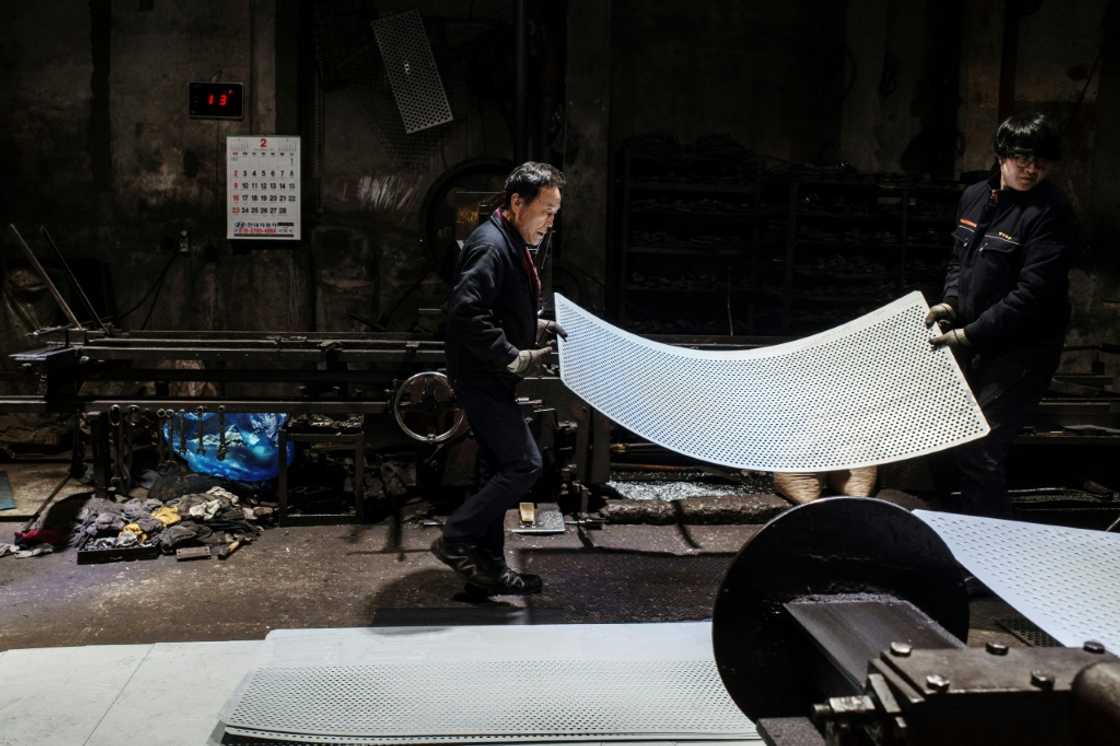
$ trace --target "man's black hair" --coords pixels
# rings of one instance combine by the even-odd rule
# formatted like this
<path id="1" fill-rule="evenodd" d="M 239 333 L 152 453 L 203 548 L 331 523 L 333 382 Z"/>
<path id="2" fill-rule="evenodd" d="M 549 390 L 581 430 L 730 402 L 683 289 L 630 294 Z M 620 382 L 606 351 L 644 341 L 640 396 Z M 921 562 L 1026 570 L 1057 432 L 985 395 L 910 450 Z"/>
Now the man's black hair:
<path id="1" fill-rule="evenodd" d="M 504 188 L 505 192 L 504 208 L 510 207 L 513 193 L 520 194 L 527 204 L 534 201 L 543 187 L 556 187 L 563 190 L 566 181 L 562 172 L 548 163 L 527 161 L 514 169 L 506 179 Z"/>
<path id="2" fill-rule="evenodd" d="M 998 126 L 994 138 L 994 151 L 999 158 L 1018 157 L 1031 157 L 1049 160 L 1059 160 L 1061 156 L 1059 131 L 1052 120 L 1044 114 L 1037 112 L 1010 116 Z"/>

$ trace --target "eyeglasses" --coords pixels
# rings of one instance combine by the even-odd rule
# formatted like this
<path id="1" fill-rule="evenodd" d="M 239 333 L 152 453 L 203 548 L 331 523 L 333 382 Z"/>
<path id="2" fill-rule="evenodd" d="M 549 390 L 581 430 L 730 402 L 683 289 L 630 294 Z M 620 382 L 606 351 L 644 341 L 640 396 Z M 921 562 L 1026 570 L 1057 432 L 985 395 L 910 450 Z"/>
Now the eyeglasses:
<path id="1" fill-rule="evenodd" d="M 1030 155 L 1013 155 L 1008 157 L 1020 168 L 1026 168 L 1033 166 L 1040 170 L 1046 170 L 1050 168 L 1052 161 L 1048 159 Z"/>

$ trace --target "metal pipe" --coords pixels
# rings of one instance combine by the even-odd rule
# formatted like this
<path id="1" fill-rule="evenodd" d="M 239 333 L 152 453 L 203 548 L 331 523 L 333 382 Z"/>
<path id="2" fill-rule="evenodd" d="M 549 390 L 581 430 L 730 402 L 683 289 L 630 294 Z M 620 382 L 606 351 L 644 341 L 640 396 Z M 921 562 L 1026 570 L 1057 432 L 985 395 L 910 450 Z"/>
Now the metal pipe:
<path id="1" fill-rule="evenodd" d="M 224 406 L 227 413 L 244 412 L 315 413 L 338 416 L 358 414 L 385 414 L 389 411 L 387 402 L 363 400 L 233 400 L 207 399 L 140 399 L 100 399 L 80 402 L 87 412 L 94 413 L 106 412 L 114 406 L 126 407 L 135 405 L 145 410 L 157 405 L 167 408 L 169 416 L 179 418 L 178 428 L 183 444 L 187 438 L 183 415 L 186 408 L 201 405 L 208 407 Z M 174 435 L 176 427 L 173 420 L 170 445 L 174 448 Z M 3 399 L 0 403 L 6 403 L 9 399 Z"/>
<path id="2" fill-rule="evenodd" d="M 15 235 L 30 263 L 46 284 L 50 292 L 74 327 L 78 329 L 84 329 L 63 297 L 35 255 L 14 224 L 13 222 L 9 227 Z"/>
<path id="3" fill-rule="evenodd" d="M 63 254 L 44 225 L 40 225 L 40 231 L 44 238 L 46 239 L 73 285 L 78 292 L 87 310 L 106 335 L 111 335 L 110 329 L 105 325 L 70 267 Z"/>
<path id="4" fill-rule="evenodd" d="M 515 164 L 523 163 L 527 158 L 528 149 L 527 136 L 527 29 L 527 20 L 524 0 L 515 0 L 515 99 L 514 158 Z"/>

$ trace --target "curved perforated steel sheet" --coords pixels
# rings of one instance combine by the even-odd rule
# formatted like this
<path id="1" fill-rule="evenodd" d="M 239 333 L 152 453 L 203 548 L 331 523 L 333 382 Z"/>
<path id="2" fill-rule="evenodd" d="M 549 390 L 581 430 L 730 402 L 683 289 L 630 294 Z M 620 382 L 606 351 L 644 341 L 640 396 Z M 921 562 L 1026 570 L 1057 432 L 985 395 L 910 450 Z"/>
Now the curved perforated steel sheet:
<path id="1" fill-rule="evenodd" d="M 937 451 L 984 436 L 990 429 L 949 349 L 932 350 L 924 321 L 928 307 L 922 295 L 916 291 L 873 312 L 828 331 L 785 344 L 744 351 L 699 351 L 652 342 L 610 325 L 557 294 L 557 318 L 570 335 L 559 344 L 562 380 L 571 390 L 615 422 L 661 446 L 715 464 L 768 471 L 826 471 L 891 462 Z"/>
<path id="2" fill-rule="evenodd" d="M 1120 651 L 1120 585 L 1115 578 L 1120 563 L 1120 534 L 948 513 L 919 510 L 914 513 L 932 527 L 945 542 L 959 563 L 1024 616 L 1065 645 L 1079 647 L 1087 640 L 1101 641 L 1114 653 Z"/>

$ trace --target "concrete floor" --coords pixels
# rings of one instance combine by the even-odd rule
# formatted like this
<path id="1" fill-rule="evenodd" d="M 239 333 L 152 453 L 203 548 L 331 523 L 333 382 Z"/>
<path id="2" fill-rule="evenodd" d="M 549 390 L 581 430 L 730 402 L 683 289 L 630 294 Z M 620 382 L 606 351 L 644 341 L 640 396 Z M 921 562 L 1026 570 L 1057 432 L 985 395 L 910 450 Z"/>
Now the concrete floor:
<path id="1" fill-rule="evenodd" d="M 548 536 L 508 535 L 507 548 L 511 565 L 544 576 L 543 595 L 475 603 L 463 596 L 461 581 L 427 551 L 439 529 L 405 525 L 400 548 L 391 546 L 388 525 L 273 527 L 226 560 L 175 561 L 172 557 L 97 565 L 77 565 L 73 549 L 32 559 L 0 557 L 0 649 L 106 644 L 262 639 L 271 629 L 426 624 L 593 623 L 684 621 L 709 619 L 714 596 L 726 567 L 757 525 L 686 526 L 608 525 L 604 530 Z M 45 497 L 65 466 L 7 465 L 22 513 L 30 514 L 37 505 L 30 493 Z M 996 598 L 974 602 L 972 645 L 992 639 L 1019 644 L 992 621 L 1014 613 Z M 0 523 L 0 541 L 10 541 L 20 522 Z"/>
<path id="2" fill-rule="evenodd" d="M 319 526 L 270 529 L 226 560 L 179 562 L 168 556 L 148 561 L 78 566 L 72 550 L 30 559 L 0 558 L 0 648 L 170 641 L 261 639 L 273 628 L 469 623 L 557 623 L 697 620 L 709 617 L 715 591 L 725 568 L 754 526 L 691 527 L 696 549 L 673 527 L 617 526 L 592 534 L 593 547 L 584 547 L 573 530 L 561 536 L 508 538 L 511 564 L 543 575 L 547 583 L 543 595 L 476 604 L 461 597 L 462 583 L 427 551 L 439 529 L 406 527 L 400 551 L 387 547 L 388 527 Z"/>
<path id="3" fill-rule="evenodd" d="M 26 521 L 33 514 L 67 474 L 69 465 L 59 461 L 45 461 L 41 462 L 0 463 L 0 471 L 7 475 L 11 484 L 15 507 L 0 511 L 0 522 Z M 59 495 L 64 495 L 88 489 L 70 480 Z M 10 541 L 12 537 L 6 537 L 0 532 L 0 541 Z M 1 531 L 4 523 L 0 523 Z"/>

